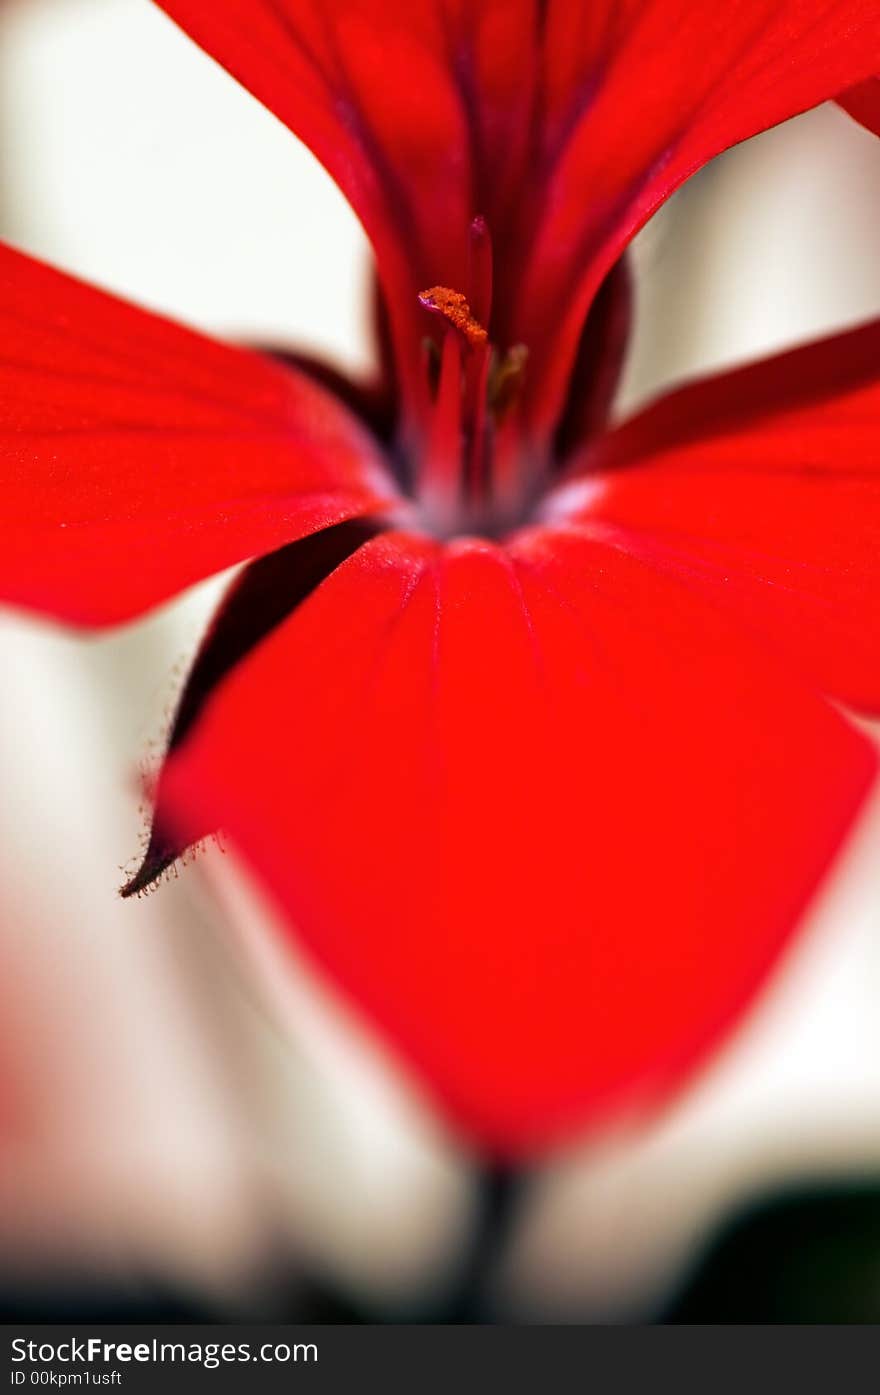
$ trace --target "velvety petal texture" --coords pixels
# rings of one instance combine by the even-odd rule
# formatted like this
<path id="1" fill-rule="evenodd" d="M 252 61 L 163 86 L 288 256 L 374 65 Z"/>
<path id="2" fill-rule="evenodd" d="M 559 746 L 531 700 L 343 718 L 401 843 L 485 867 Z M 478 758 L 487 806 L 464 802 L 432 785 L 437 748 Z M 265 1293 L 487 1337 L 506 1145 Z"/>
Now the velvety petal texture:
<path id="1" fill-rule="evenodd" d="M 168 769 L 168 787 L 181 826 L 223 825 L 274 894 L 317 960 L 368 1012 L 473 1135 L 500 1154 L 519 1154 L 613 1108 L 651 1102 L 690 1069 L 739 1012 L 780 951 L 864 794 L 875 765 L 871 749 L 830 707 L 795 684 L 692 589 L 614 544 L 575 530 L 535 529 L 504 548 L 475 540 L 445 545 L 389 534 L 365 544 L 228 677 Z"/>
<path id="2" fill-rule="evenodd" d="M 686 387 L 666 397 L 605 438 L 587 458 L 588 471 L 570 495 L 569 513 L 619 544 L 724 607 L 776 654 L 783 654 L 824 692 L 867 713 L 880 712 L 880 321 Z"/>
<path id="3" fill-rule="evenodd" d="M 349 517 L 379 510 L 397 497 L 369 435 L 335 399 L 304 376 L 259 355 L 228 347 L 108 296 L 11 249 L 0 245 L 0 598 L 81 624 L 102 625 L 127 619 L 219 569 Z"/>

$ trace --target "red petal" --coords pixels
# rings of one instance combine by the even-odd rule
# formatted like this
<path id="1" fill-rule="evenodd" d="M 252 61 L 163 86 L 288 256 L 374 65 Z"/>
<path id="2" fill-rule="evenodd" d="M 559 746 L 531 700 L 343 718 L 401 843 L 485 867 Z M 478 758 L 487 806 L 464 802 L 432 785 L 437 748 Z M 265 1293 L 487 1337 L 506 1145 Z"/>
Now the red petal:
<path id="1" fill-rule="evenodd" d="M 157 0 L 161 7 L 309 144 L 346 192 L 373 239 L 394 325 L 405 394 L 417 404 L 421 390 L 417 290 L 439 284 L 467 290 L 467 227 L 474 213 L 486 215 L 498 250 L 494 326 L 500 343 L 528 343 L 533 420 L 547 431 L 555 419 L 590 300 L 623 246 L 668 194 L 706 161 L 731 145 L 845 90 L 880 70 L 880 11 L 874 0 L 740 0 L 728 5 L 676 0 L 422 0 L 199 0 Z"/>
<path id="2" fill-rule="evenodd" d="M 565 461 L 591 438 L 603 432 L 607 427 L 623 369 L 631 331 L 634 308 L 633 273 L 626 253 L 607 276 L 590 308 L 572 369 L 566 400 L 566 411 L 556 432 L 555 451 L 560 460 Z"/>
<path id="3" fill-rule="evenodd" d="M 454 0 L 440 4 L 430 0 L 280 0 L 156 0 L 169 15 L 309 145 L 346 193 L 375 245 L 397 339 L 409 347 L 399 363 L 402 373 L 421 374 L 418 344 L 425 325 L 415 297 L 423 287 L 438 284 L 464 288 L 467 278 L 468 222 L 479 211 L 496 223 L 512 194 L 511 183 L 527 139 L 535 56 L 535 0 Z M 488 190 L 489 204 L 472 207 L 474 187 Z"/>
<path id="4" fill-rule="evenodd" d="M 880 78 L 872 78 L 849 89 L 837 98 L 840 105 L 858 122 L 873 132 L 880 134 Z"/>
<path id="5" fill-rule="evenodd" d="M 553 418 L 586 308 L 610 262 L 655 209 L 683 180 L 721 151 L 831 97 L 880 70 L 880 9 L 875 0 L 739 0 L 732 4 L 695 3 L 691 0 L 602 0 L 587 4 L 550 0 L 546 38 L 547 88 L 551 94 L 544 139 L 557 133 L 557 159 L 544 197 L 547 208 L 523 290 L 524 319 L 516 331 L 538 359 L 556 351 L 556 374 L 541 384 L 542 400 L 535 409 L 542 420 Z"/>
<path id="6" fill-rule="evenodd" d="M 457 1121 L 490 1147 L 515 1154 L 671 1088 L 731 1023 L 770 968 L 846 829 L 874 771 L 871 749 L 830 707 L 793 684 L 688 590 L 604 543 L 537 530 L 506 552 L 488 543 L 435 544 L 390 534 L 367 544 L 341 567 L 218 688 L 169 771 L 168 789 L 183 823 L 223 825 L 268 885 L 317 959 L 416 1068 Z"/>
<path id="7" fill-rule="evenodd" d="M 333 399 L 303 376 L 258 355 L 226 347 L 110 297 L 0 245 L 0 341 L 3 423 L 0 433 L 0 596 L 78 623 L 104 624 L 129 618 L 212 572 L 348 517 L 378 509 L 394 495 L 369 437 Z"/>
<path id="8" fill-rule="evenodd" d="M 154 812 L 149 840 L 139 867 L 119 891 L 124 898 L 141 893 L 184 853 L 194 834 L 181 844 L 166 805 L 164 772 L 168 769 L 167 758 L 177 750 L 196 723 L 215 688 L 270 632 L 284 621 L 299 604 L 368 538 L 380 531 L 377 523 L 357 518 L 311 534 L 250 563 L 237 573 L 203 638 L 183 688 L 168 735 L 165 760 L 153 796 Z M 206 836 L 215 831 L 210 822 L 199 833 Z"/>
<path id="9" fill-rule="evenodd" d="M 608 438 L 598 450 L 597 475 L 587 486 L 591 499 L 579 517 L 614 527 L 622 545 L 706 592 L 803 669 L 822 690 L 861 709 L 880 713 L 880 380 L 880 322 L 687 387 L 659 401 Z"/>

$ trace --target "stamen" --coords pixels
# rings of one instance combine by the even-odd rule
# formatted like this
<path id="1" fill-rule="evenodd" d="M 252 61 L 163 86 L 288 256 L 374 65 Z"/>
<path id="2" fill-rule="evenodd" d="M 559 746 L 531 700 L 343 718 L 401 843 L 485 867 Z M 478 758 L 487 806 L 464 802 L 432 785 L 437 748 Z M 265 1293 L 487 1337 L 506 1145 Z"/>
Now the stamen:
<path id="1" fill-rule="evenodd" d="M 458 505 L 461 485 L 460 468 L 462 437 L 462 345 L 458 334 L 446 331 L 440 359 L 439 378 L 432 410 L 431 424 L 421 474 L 419 492 L 428 512 L 442 532 L 450 527 Z"/>
<path id="2" fill-rule="evenodd" d="M 487 434 L 487 389 L 490 360 L 490 353 L 486 350 L 478 355 L 477 362 L 468 377 L 466 388 L 471 400 L 466 403 L 466 416 L 470 427 L 469 446 L 469 456 L 466 468 L 466 486 L 475 505 L 487 499 L 492 487 L 491 466 L 488 457 L 491 447 Z"/>
<path id="3" fill-rule="evenodd" d="M 442 531 L 494 529 L 516 514 L 518 504 L 528 488 L 517 407 L 525 372 L 527 352 L 523 345 L 514 345 L 500 356 L 488 341 L 493 292 L 493 261 L 491 237 L 484 217 L 474 217 L 469 227 L 466 293 L 439 284 L 421 292 L 418 298 L 423 308 L 445 321 L 433 350 L 429 350 L 425 361 L 431 394 L 430 424 L 422 445 L 422 465 L 416 489 L 432 525 Z"/>
<path id="4" fill-rule="evenodd" d="M 462 293 L 443 286 L 435 286 L 420 293 L 418 299 L 425 309 L 442 315 L 458 332 L 472 348 L 481 348 L 487 346 L 488 336 L 486 329 L 472 313 L 467 299 Z"/>
<path id="5" fill-rule="evenodd" d="M 489 326 L 492 306 L 493 284 L 493 256 L 491 236 L 485 219 L 481 215 L 474 218 L 469 228 L 469 273 L 468 292 L 473 309 L 473 315 L 481 324 Z"/>

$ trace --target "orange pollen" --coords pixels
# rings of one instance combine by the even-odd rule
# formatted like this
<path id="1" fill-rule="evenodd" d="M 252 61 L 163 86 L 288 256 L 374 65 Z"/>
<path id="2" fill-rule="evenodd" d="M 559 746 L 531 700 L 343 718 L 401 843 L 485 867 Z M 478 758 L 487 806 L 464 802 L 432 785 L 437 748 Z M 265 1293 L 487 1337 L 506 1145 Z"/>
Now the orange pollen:
<path id="1" fill-rule="evenodd" d="M 472 348 L 479 348 L 485 346 L 488 339 L 487 331 L 473 315 L 466 297 L 462 293 L 443 286 L 435 286 L 420 293 L 418 299 L 425 308 L 443 315 L 447 320 L 463 337 Z"/>

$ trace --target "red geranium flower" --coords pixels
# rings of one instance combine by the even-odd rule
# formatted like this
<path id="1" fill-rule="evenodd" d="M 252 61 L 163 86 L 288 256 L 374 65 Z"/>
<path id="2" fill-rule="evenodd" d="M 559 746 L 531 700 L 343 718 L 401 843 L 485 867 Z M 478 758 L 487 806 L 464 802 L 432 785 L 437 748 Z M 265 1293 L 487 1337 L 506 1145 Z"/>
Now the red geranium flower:
<path id="1" fill-rule="evenodd" d="M 7 598 L 83 625 L 119 623 L 220 567 L 259 555 L 232 586 L 197 659 L 174 726 L 147 863 L 128 891 L 144 886 L 190 840 L 222 825 L 322 964 L 415 1066 L 459 1122 L 496 1151 L 520 1151 L 673 1085 L 728 1028 L 774 961 L 854 816 L 875 770 L 871 746 L 826 700 L 879 710 L 880 323 L 678 390 L 615 430 L 606 425 L 630 315 L 624 246 L 675 186 L 724 147 L 866 81 L 880 66 L 880 15 L 875 0 L 595 0 L 214 0 L 166 0 L 163 7 L 316 150 L 354 204 L 376 247 L 386 377 L 369 393 L 318 370 L 217 344 L 89 289 L 8 249 L 0 263 L 4 401 L 0 573 Z"/>

